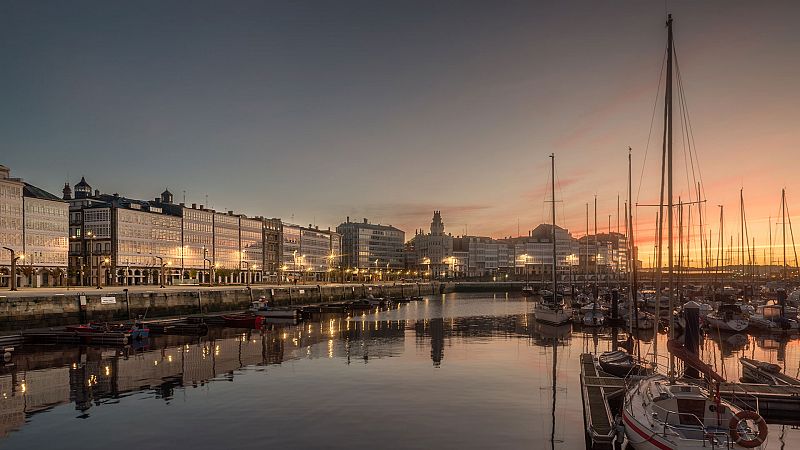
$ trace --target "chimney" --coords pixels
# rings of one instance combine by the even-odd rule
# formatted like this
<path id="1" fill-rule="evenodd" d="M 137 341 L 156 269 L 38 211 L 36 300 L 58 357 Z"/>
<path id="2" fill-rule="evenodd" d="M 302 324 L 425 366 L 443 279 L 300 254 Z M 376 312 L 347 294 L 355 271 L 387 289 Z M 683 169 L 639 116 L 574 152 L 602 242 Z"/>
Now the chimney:
<path id="1" fill-rule="evenodd" d="M 100 196 L 100 192 L 99 189 L 95 189 L 95 197 L 99 197 Z"/>
<path id="2" fill-rule="evenodd" d="M 179 205 L 182 207 L 185 207 L 185 203 L 181 202 Z"/>
<path id="3" fill-rule="evenodd" d="M 346 222 L 347 223 L 351 222 L 350 221 L 349 215 L 348 217 L 347 215 Z"/>
<path id="4" fill-rule="evenodd" d="M 363 218 L 363 222 L 364 224 L 368 224 L 368 222 L 367 218 Z"/>
<path id="5" fill-rule="evenodd" d="M 192 209 L 197 209 L 197 205 L 196 203 L 192 203 L 191 206 Z"/>

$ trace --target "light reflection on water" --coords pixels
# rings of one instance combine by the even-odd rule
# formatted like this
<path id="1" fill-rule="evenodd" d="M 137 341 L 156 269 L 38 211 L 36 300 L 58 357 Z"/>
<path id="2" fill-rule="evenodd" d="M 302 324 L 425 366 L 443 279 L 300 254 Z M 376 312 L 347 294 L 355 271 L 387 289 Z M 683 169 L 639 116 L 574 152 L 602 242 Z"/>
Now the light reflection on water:
<path id="1" fill-rule="evenodd" d="M 585 331 L 540 326 L 530 314 L 533 305 L 524 298 L 487 294 L 449 294 L 350 319 L 331 315 L 296 326 L 278 327 L 264 332 L 214 329 L 209 337 L 197 338 L 170 336 L 151 339 L 149 348 L 139 351 L 69 347 L 40 347 L 15 354 L 14 366 L 1 369 L 0 428 L 3 448 L 76 448 L 87 449 L 145 445 L 149 448 L 363 448 L 541 448 L 584 448 L 578 356 L 585 351 L 603 351 L 611 348 L 611 330 Z M 703 343 L 703 355 L 732 381 L 741 375 L 737 357 L 748 356 L 781 364 L 793 376 L 800 368 L 796 342 L 717 335 Z M 767 448 L 781 449 L 781 433 L 787 449 L 800 444 L 799 431 L 772 424 Z M 644 352 L 652 346 L 652 333 L 641 345 Z M 659 336 L 659 348 L 665 348 L 664 336 Z"/>

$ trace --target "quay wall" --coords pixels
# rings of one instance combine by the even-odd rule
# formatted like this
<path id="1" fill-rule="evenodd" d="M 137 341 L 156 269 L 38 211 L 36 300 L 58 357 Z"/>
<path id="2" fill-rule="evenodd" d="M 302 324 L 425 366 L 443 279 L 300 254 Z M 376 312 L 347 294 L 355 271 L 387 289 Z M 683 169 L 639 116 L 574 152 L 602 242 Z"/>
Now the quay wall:
<path id="1" fill-rule="evenodd" d="M 252 301 L 263 297 L 274 300 L 277 306 L 303 305 L 351 300 L 363 298 L 371 294 L 376 297 L 389 297 L 429 295 L 451 291 L 446 284 L 437 282 L 420 283 L 295 286 L 271 286 L 194 288 L 126 292 L 123 288 L 107 288 L 103 290 L 68 291 L 63 293 L 37 296 L 35 292 L 22 296 L 0 297 L 0 331 L 10 331 L 41 327 L 51 327 L 95 321 L 107 321 L 124 320 L 141 316 L 148 318 L 241 310 L 246 309 Z"/>

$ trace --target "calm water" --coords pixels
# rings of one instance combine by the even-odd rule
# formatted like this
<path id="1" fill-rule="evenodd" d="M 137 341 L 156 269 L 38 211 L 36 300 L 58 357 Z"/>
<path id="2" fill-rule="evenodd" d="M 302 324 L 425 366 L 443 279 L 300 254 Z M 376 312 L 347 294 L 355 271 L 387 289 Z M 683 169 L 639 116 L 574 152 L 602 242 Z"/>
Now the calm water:
<path id="1" fill-rule="evenodd" d="M 587 331 L 542 326 L 533 322 L 531 303 L 520 297 L 485 294 L 451 294 L 349 319 L 333 315 L 299 325 L 257 332 L 217 329 L 204 338 L 166 337 L 151 339 L 147 348 L 136 350 L 66 347 L 28 348 L 14 356 L 15 367 L 2 368 L 0 410 L 2 414 L 0 448 L 62 448 L 99 449 L 144 446 L 149 449 L 292 448 L 541 448 L 584 449 L 578 355 L 585 351 L 603 351 L 611 348 L 611 330 Z M 780 363 L 793 376 L 799 371 L 798 342 L 727 335 L 707 340 L 703 346 L 704 358 L 717 364 L 730 381 L 739 377 L 738 356 L 748 356 Z M 767 449 L 800 447 L 800 430 L 772 424 Z M 652 338 L 641 343 L 646 351 L 652 344 Z"/>

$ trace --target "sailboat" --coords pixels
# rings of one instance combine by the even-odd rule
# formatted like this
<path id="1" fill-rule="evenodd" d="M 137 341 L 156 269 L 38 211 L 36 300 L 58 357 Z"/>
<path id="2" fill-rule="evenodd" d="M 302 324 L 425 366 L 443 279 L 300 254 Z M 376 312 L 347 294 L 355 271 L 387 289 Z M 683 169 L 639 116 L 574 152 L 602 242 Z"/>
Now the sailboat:
<path id="1" fill-rule="evenodd" d="M 667 178 L 667 205 L 664 205 L 664 181 L 662 177 L 660 208 L 667 207 L 668 219 L 668 296 L 669 300 L 670 336 L 666 346 L 671 354 L 668 375 L 654 374 L 643 378 L 632 385 L 625 394 L 622 413 L 622 419 L 628 444 L 636 450 L 655 449 L 661 450 L 703 448 L 715 448 L 738 449 L 759 447 L 765 441 L 768 431 L 766 423 L 757 412 L 741 410 L 721 399 L 718 393 L 719 383 L 726 381 L 696 355 L 696 348 L 686 348 L 675 340 L 674 299 L 673 218 L 672 125 L 673 22 L 670 14 L 666 25 L 668 30 L 664 127 L 664 143 Z M 676 378 L 675 357 L 684 361 L 687 374 L 690 368 L 694 369 L 694 379 Z M 659 278 L 662 241 L 661 227 L 663 215 L 659 214 L 658 252 L 659 256 Z M 699 373 L 709 381 L 708 387 L 700 383 Z"/>
<path id="2" fill-rule="evenodd" d="M 556 240 L 556 220 L 555 197 L 555 173 L 554 154 L 551 154 L 552 185 L 551 183 L 552 193 L 551 201 L 552 207 L 552 233 L 551 235 L 553 256 L 552 267 L 552 293 L 542 295 L 542 299 L 534 307 L 534 314 L 537 321 L 558 326 L 564 324 L 571 322 L 572 311 L 570 307 L 566 305 L 562 297 L 559 293 L 557 283 L 557 263 Z"/>

